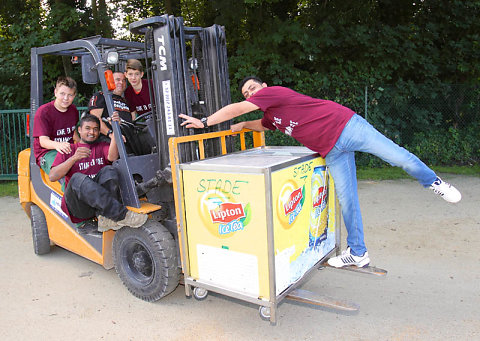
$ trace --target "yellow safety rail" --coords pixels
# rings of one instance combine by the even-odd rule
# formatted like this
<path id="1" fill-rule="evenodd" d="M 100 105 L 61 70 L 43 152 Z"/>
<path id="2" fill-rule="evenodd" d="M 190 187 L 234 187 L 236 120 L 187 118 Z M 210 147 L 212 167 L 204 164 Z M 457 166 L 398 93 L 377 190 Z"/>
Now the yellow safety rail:
<path id="1" fill-rule="evenodd" d="M 178 179 L 178 165 L 180 164 L 179 151 L 179 145 L 185 143 L 197 141 L 200 161 L 205 158 L 205 148 L 204 141 L 216 138 L 220 138 L 221 144 L 221 155 L 227 154 L 226 141 L 227 136 L 239 135 L 240 141 L 240 150 L 246 150 L 245 134 L 251 132 L 252 132 L 253 142 L 253 148 L 258 147 L 265 146 L 265 136 L 263 132 L 258 132 L 247 129 L 244 129 L 238 132 L 233 132 L 229 130 L 193 135 L 177 137 L 173 137 L 169 139 L 169 146 L 170 164 L 171 168 L 174 193 L 177 227 L 179 241 L 180 255 L 182 255 L 182 269 L 184 269 L 183 248 L 181 227 L 184 220 L 183 195 L 183 186 L 179 186 Z"/>

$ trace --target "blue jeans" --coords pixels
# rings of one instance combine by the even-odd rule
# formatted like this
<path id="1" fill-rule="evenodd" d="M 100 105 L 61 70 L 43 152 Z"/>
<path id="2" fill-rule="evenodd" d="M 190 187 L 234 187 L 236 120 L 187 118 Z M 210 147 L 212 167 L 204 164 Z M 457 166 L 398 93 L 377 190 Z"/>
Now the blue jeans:
<path id="1" fill-rule="evenodd" d="M 325 159 L 335 183 L 336 192 L 339 200 L 347 232 L 347 243 L 353 255 L 361 256 L 367 251 L 364 240 L 364 234 L 357 189 L 356 169 L 354 152 L 357 151 L 370 153 L 395 166 L 403 168 L 408 174 L 415 178 L 425 187 L 430 186 L 436 179 L 436 174 L 414 155 L 384 136 L 360 116 L 355 114 L 348 122 L 332 150 L 328 154 Z"/>

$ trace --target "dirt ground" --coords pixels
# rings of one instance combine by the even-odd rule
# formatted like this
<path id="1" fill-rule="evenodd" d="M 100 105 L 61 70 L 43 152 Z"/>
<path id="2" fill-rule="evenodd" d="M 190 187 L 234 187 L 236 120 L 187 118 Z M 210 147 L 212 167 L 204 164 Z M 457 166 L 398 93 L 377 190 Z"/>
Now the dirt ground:
<path id="1" fill-rule="evenodd" d="M 114 270 L 107 271 L 100 266 L 58 247 L 47 255 L 37 256 L 33 253 L 29 220 L 20 207 L 16 198 L 0 198 L 0 340 L 453 340 L 480 340 L 480 194 L 480 178 L 444 175 L 446 179 L 456 185 L 464 195 L 461 203 L 454 205 L 445 202 L 412 180 L 369 182 L 361 182 L 359 186 L 368 246 L 372 264 L 388 270 L 387 278 L 382 278 L 331 269 L 318 270 L 302 288 L 329 296 L 357 303 L 360 307 L 359 313 L 345 313 L 284 300 L 279 307 L 277 325 L 273 326 L 259 318 L 257 306 L 211 293 L 204 302 L 186 298 L 183 286 L 156 303 L 146 303 L 132 296 L 123 285 Z"/>

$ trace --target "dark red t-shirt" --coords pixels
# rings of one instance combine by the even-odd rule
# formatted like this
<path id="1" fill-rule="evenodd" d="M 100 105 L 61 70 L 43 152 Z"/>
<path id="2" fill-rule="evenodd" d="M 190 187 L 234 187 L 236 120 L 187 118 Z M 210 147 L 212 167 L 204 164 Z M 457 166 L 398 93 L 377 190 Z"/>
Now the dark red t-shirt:
<path id="1" fill-rule="evenodd" d="M 37 110 L 34 119 L 33 133 L 34 141 L 34 154 L 38 165 L 39 163 L 39 159 L 50 150 L 41 147 L 39 140 L 39 136 L 48 136 L 51 140 L 59 142 L 73 142 L 73 136 L 76 125 L 79 119 L 79 114 L 77 108 L 73 104 L 69 106 L 66 112 L 62 112 L 55 108 L 53 101 L 40 106 Z"/>
<path id="2" fill-rule="evenodd" d="M 93 144 L 87 144 L 81 143 L 71 144 L 72 151 L 67 154 L 62 154 L 58 153 L 52 165 L 52 168 L 61 164 L 74 155 L 78 147 L 87 147 L 91 149 L 91 153 L 89 157 L 76 162 L 65 176 L 65 188 L 67 187 L 68 183 L 73 175 L 78 172 L 89 176 L 93 178 L 102 168 L 111 163 L 108 158 L 109 143 L 103 142 L 98 142 Z M 78 223 L 87 220 L 78 218 L 70 214 L 68 211 L 65 200 L 65 196 L 62 197 L 61 207 L 64 212 L 68 213 L 73 223 Z"/>
<path id="3" fill-rule="evenodd" d="M 313 98 L 296 92 L 288 88 L 276 86 L 262 88 L 254 95 L 246 100 L 258 106 L 264 113 L 262 120 L 262 125 L 266 128 L 273 130 L 277 129 L 294 138 L 305 146 L 325 157 L 335 144 L 342 132 L 346 124 L 354 114 L 352 110 L 337 103 L 331 101 Z"/>
<path id="4" fill-rule="evenodd" d="M 142 87 L 141 91 L 137 94 L 131 85 L 126 88 L 124 95 L 126 99 L 129 106 L 131 112 L 136 111 L 138 116 L 146 112 L 151 111 L 151 104 L 148 86 L 148 82 L 146 79 L 142 79 Z"/>

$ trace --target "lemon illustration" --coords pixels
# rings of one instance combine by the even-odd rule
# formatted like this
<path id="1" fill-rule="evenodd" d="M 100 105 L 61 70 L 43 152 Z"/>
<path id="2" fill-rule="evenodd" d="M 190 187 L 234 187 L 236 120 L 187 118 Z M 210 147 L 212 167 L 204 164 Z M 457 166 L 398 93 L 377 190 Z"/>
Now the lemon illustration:
<path id="1" fill-rule="evenodd" d="M 292 213 L 286 213 L 286 207 L 290 204 L 290 199 L 291 195 L 294 191 L 300 189 L 296 182 L 292 180 L 288 180 L 284 184 L 280 190 L 278 197 L 276 201 L 276 212 L 277 218 L 283 228 L 289 229 L 295 224 L 296 218 L 290 224 L 289 219 L 289 215 Z M 304 189 L 302 189 L 302 198 L 299 204 L 303 204 L 304 198 Z"/>
<path id="2" fill-rule="evenodd" d="M 236 232 L 236 231 L 225 234 L 219 234 L 219 223 L 214 223 L 212 220 L 211 213 L 209 212 L 219 208 L 221 204 L 226 203 L 235 203 L 232 197 L 228 194 L 214 190 L 211 190 L 204 193 L 200 199 L 198 203 L 198 212 L 200 216 L 201 220 L 203 224 L 210 233 L 214 236 L 218 238 L 228 238 L 233 236 Z M 244 226 L 250 222 L 251 216 L 250 207 L 248 203 L 244 209 L 245 213 L 245 217 L 241 221 Z"/>

